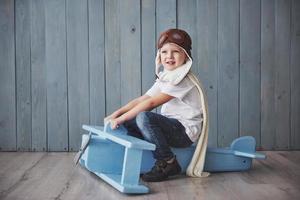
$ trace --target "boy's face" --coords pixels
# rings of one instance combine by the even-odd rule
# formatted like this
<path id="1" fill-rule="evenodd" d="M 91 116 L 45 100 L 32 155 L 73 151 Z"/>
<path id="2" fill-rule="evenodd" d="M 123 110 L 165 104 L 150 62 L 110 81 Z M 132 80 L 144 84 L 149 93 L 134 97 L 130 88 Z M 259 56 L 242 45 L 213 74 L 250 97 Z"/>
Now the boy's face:
<path id="1" fill-rule="evenodd" d="M 165 69 L 172 71 L 173 70 L 185 63 L 187 57 L 184 51 L 178 46 L 172 43 L 165 43 L 160 50 L 160 52 L 161 62 Z"/>

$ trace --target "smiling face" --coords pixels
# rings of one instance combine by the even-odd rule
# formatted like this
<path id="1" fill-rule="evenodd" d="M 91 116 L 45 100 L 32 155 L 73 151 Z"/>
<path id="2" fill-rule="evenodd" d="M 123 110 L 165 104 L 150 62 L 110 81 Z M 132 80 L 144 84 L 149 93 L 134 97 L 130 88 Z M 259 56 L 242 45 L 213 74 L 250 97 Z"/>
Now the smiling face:
<path id="1" fill-rule="evenodd" d="M 186 54 L 185 53 L 180 47 L 175 44 L 171 43 L 165 43 L 160 50 L 160 52 L 161 62 L 165 69 L 171 71 L 175 69 L 184 64 L 187 58 Z"/>

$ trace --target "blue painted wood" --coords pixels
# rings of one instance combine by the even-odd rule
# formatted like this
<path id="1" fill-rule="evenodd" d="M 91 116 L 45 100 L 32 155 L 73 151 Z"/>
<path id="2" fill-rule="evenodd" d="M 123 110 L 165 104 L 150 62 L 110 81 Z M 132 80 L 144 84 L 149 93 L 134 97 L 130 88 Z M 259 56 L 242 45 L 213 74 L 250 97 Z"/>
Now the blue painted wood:
<path id="1" fill-rule="evenodd" d="M 121 192 L 126 193 L 136 193 L 134 194 L 143 193 L 148 193 L 149 191 L 149 190 L 146 186 L 140 185 L 124 185 L 120 184 L 121 176 L 121 175 L 112 174 L 96 173 L 96 175 L 97 175 L 108 183 L 110 184 Z"/>
<path id="2" fill-rule="evenodd" d="M 121 76 L 121 105 L 125 105 L 134 98 L 135 98 L 141 95 L 141 44 L 140 9 L 140 0 L 121 0 L 120 3 L 120 27 L 121 53 L 121 66 L 120 70 Z M 116 79 L 112 79 L 109 81 L 113 81 Z"/>
<path id="3" fill-rule="evenodd" d="M 155 75 L 155 64 L 156 48 L 156 44 L 155 21 L 155 1 L 151 0 L 143 0 L 145 1 L 141 1 L 141 24 L 142 22 L 141 31 L 142 34 L 141 39 L 142 47 L 141 51 L 142 57 L 142 67 L 141 71 L 142 87 L 142 94 L 144 94 L 153 84 L 156 78 Z"/>
<path id="4" fill-rule="evenodd" d="M 261 6 L 262 13 L 261 18 L 261 146 L 265 149 L 275 149 L 275 136 L 276 124 L 275 119 L 276 115 L 274 114 L 275 108 L 275 70 L 274 66 L 275 58 L 275 5 L 275 1 L 271 0 L 263 0 Z"/>
<path id="5" fill-rule="evenodd" d="M 5 151 L 15 151 L 16 149 L 17 138 L 16 137 L 16 99 L 15 92 L 16 94 L 15 73 L 15 39 L 14 41 L 15 33 L 15 28 L 14 19 L 15 15 L 14 6 L 14 1 L 9 0 L 0 1 L 0 61 L 0 102 L 0 138 L 1 136 L 0 145 L 0 150 Z"/>
<path id="6" fill-rule="evenodd" d="M 90 112 L 90 123 L 93 124 L 103 125 L 103 120 L 105 116 L 105 62 L 104 58 L 105 58 L 104 27 L 104 0 L 88 0 L 88 28 L 89 48 L 88 52 L 89 56 L 89 90 L 90 98 L 89 96 L 90 104 L 89 108 Z"/>
<path id="7" fill-rule="evenodd" d="M 218 0 L 201 0 L 197 2 L 197 12 L 197 41 L 193 45 L 194 48 L 198 49 L 198 62 L 193 65 L 197 66 L 199 74 L 197 75 L 202 82 L 205 88 L 208 101 L 209 113 L 209 133 L 208 142 L 209 146 L 216 147 L 218 146 L 218 40 L 215 38 L 218 38 Z"/>
<path id="8" fill-rule="evenodd" d="M 126 135 L 127 130 L 123 127 L 112 131 L 109 126 L 103 127 L 91 126 L 83 125 L 83 129 L 96 134 L 91 137 L 89 145 L 84 153 L 87 156 L 82 156 L 80 163 L 85 166 L 89 170 L 94 173 L 120 191 L 126 193 L 146 193 L 150 190 L 144 186 L 139 184 L 139 178 L 142 156 L 142 150 L 155 150 L 155 145 L 131 136 Z M 87 136 L 83 136 L 83 143 L 85 143 L 88 138 Z M 123 145 L 125 147 L 124 151 Z"/>
<path id="9" fill-rule="evenodd" d="M 291 27 L 292 25 L 291 34 L 291 141 L 290 139 L 292 149 L 300 149 L 300 122 L 299 124 L 300 118 L 300 103 L 299 105 L 300 99 L 300 69 L 299 65 L 300 61 L 300 39 L 299 35 L 300 31 L 300 1 L 293 0 L 292 3 L 292 15 L 292 19 Z"/>
<path id="10" fill-rule="evenodd" d="M 97 134 L 93 134 L 87 148 L 80 161 L 81 165 L 84 160 L 84 165 L 87 169 L 91 171 L 105 173 L 110 174 L 118 172 L 119 175 L 121 175 L 123 163 L 125 147 L 120 145 L 117 143 L 108 140 L 103 137 L 102 137 Z M 82 139 L 82 144 L 84 144 L 88 138 L 88 136 L 83 134 Z M 99 158 L 106 158 L 105 162 L 103 162 L 100 166 L 98 162 Z M 107 157 L 107 152 L 112 152 L 113 156 Z M 103 148 L 98 148 L 100 147 L 105 147 Z M 89 159 L 86 158 L 89 157 Z"/>
<path id="11" fill-rule="evenodd" d="M 15 31 L 16 53 L 16 79 L 17 119 L 17 151 L 31 151 L 31 135 L 32 131 L 31 124 L 32 115 L 31 110 L 31 60 L 30 33 L 31 33 L 30 26 L 31 22 L 30 19 L 31 1 L 24 1 L 16 0 L 15 3 L 15 19 L 16 27 Z"/>
<path id="12" fill-rule="evenodd" d="M 31 0 L 31 33 L 30 37 L 31 45 L 30 44 L 31 52 L 31 104 L 32 119 L 31 148 L 32 151 L 47 151 L 47 110 L 46 97 L 47 93 L 46 74 L 46 51 L 45 47 L 46 43 L 45 24 L 45 0 Z"/>
<path id="13" fill-rule="evenodd" d="M 68 92 L 68 117 L 69 133 L 68 137 L 69 145 L 69 149 L 72 151 L 76 150 L 77 151 L 80 145 L 80 139 L 83 132 L 81 128 L 81 124 L 89 123 L 89 76 L 88 53 L 88 17 L 87 0 L 70 0 L 72 1 L 66 0 L 66 10 L 67 22 L 66 26 L 67 38 L 67 48 Z"/>
<path id="14" fill-rule="evenodd" d="M 0 4 L 1 14 L 0 32 L 1 38 L 0 103 L 8 106 L 0 106 L 0 130 L 1 135 L 0 148 L 6 151 L 16 150 L 17 142 L 20 150 L 45 151 L 53 151 L 68 150 L 70 141 L 70 149 L 78 149 L 81 133 L 78 127 L 83 120 L 100 126 L 104 116 L 118 108 L 129 99 L 144 93 L 154 82 L 154 59 L 156 50 L 155 45 L 158 33 L 168 28 L 175 27 L 186 29 L 192 37 L 194 61 L 198 64 L 195 71 L 204 84 L 209 99 L 210 123 L 209 145 L 226 146 L 231 140 L 239 135 L 257 133 L 257 116 L 261 112 L 261 147 L 265 149 L 299 149 L 299 83 L 298 36 L 298 2 L 293 0 L 281 1 L 266 0 L 258 1 L 217 1 L 197 0 L 139 1 L 133 5 L 131 1 L 103 0 L 94 0 L 73 2 L 64 0 L 45 1 L 41 0 L 22 1 L 4 0 Z M 257 94 L 257 64 L 255 60 L 261 56 L 261 92 Z M 84 84 L 77 87 L 78 82 L 74 81 L 82 71 Z M 134 33 L 129 32 L 131 25 L 139 26 Z M 136 49 L 140 58 L 130 60 Z M 126 53 L 126 45 L 135 50 Z M 74 97 L 80 96 L 81 100 L 74 102 Z M 132 46 L 123 40 L 134 41 Z M 261 37 L 261 54 L 258 46 Z M 79 16 L 71 17 L 78 10 Z M 15 132 L 18 125 L 18 138 Z M 77 44 L 84 48 L 78 50 Z M 84 99 L 80 94 L 88 95 Z M 80 31 L 75 27 L 83 27 Z M 126 9 L 121 10 L 120 4 Z M 240 57 L 241 65 L 237 64 Z M 258 144 L 260 139 L 256 136 Z"/>
<path id="15" fill-rule="evenodd" d="M 256 142 L 254 136 L 242 136 L 233 140 L 229 148 L 208 148 L 207 151 L 204 169 L 208 171 L 238 171 L 249 170 L 251 166 L 253 158 L 258 159 L 264 159 L 267 157 L 263 154 L 257 153 L 255 152 Z"/>
<path id="16" fill-rule="evenodd" d="M 108 127 L 100 127 L 83 125 L 83 129 L 93 133 L 91 137 L 87 136 L 88 135 L 83 136 L 82 144 L 85 144 L 88 138 L 90 138 L 90 142 L 85 151 L 80 161 L 81 165 L 97 175 L 105 181 L 123 193 L 145 193 L 150 192 L 148 188 L 142 185 L 139 185 L 139 174 L 148 171 L 154 164 L 153 156 L 150 151 L 144 151 L 147 150 L 155 150 L 155 145 L 140 139 L 127 135 L 127 130 L 122 126 L 116 130 L 112 130 Z M 228 171 L 236 171 L 249 170 L 251 166 L 253 158 L 261 159 L 265 159 L 264 155 L 255 152 L 255 147 L 256 145 L 255 138 L 251 136 L 245 136 L 236 139 L 232 142 L 230 148 L 208 148 L 205 163 L 204 169 L 209 172 Z M 195 144 L 187 148 L 172 148 L 184 173 L 191 159 L 195 149 Z M 114 162 L 111 162 L 111 158 L 114 158 Z"/>
<path id="17" fill-rule="evenodd" d="M 240 3 L 240 69 L 239 94 L 240 98 L 239 113 L 239 135 L 252 135 L 256 140 L 258 146 L 260 146 L 260 126 L 260 108 L 261 102 L 260 93 L 261 95 L 260 88 L 261 84 L 260 82 L 261 78 L 260 73 L 260 56 L 261 42 L 260 37 L 261 31 L 260 16 L 261 12 L 260 8 L 261 4 L 260 0 L 255 0 L 249 1 L 245 0 L 241 0 Z"/>
<path id="18" fill-rule="evenodd" d="M 164 31 L 171 28 L 176 28 L 177 26 L 176 13 L 177 7 L 176 0 L 160 0 L 156 1 L 156 42 L 158 39 L 160 34 Z M 162 106 L 160 106 L 155 109 L 157 113 L 160 113 L 161 107 Z"/>
<path id="19" fill-rule="evenodd" d="M 67 68 L 66 35 L 66 6 L 64 0 L 56 0 L 52 1 L 45 1 L 45 25 L 46 43 L 45 48 L 47 53 L 46 57 L 47 90 L 47 131 L 48 151 L 68 151 L 68 131 L 67 92 Z"/>
<path id="20" fill-rule="evenodd" d="M 105 139 L 106 138 L 112 141 L 122 145 L 128 148 L 144 149 L 149 150 L 153 150 L 155 149 L 155 145 L 152 144 L 134 137 L 125 135 L 127 131 L 126 130 L 125 128 L 122 128 L 115 130 L 110 129 L 110 127 L 107 127 L 107 130 L 103 130 L 103 127 L 97 126 L 92 126 L 84 125 L 81 127 L 85 130 L 90 131 L 99 135 L 103 138 Z"/>
<path id="21" fill-rule="evenodd" d="M 197 34 L 199 30 L 197 24 L 198 19 L 200 19 L 198 15 L 198 13 L 197 0 L 177 0 L 177 13 L 176 11 L 177 19 L 177 27 L 186 31 L 190 36 L 192 40 L 192 48 L 191 52 L 193 60 L 192 72 L 193 71 L 197 76 L 199 73 L 199 71 L 201 67 L 198 63 L 198 56 L 200 56 L 198 53 L 198 49 L 201 49 L 201 46 L 198 46 L 198 34 Z"/>
<path id="22" fill-rule="evenodd" d="M 159 0 L 157 1 L 156 2 L 156 26 L 157 36 L 158 38 L 159 34 L 167 29 L 171 28 L 175 28 L 177 27 L 176 12 L 177 7 L 176 0 Z"/>
<path id="23" fill-rule="evenodd" d="M 291 87 L 290 84 L 290 47 L 291 35 L 290 28 L 291 18 L 290 20 L 291 12 L 291 0 L 281 0 L 275 2 L 275 11 L 276 15 L 275 20 L 275 59 L 274 66 L 276 71 L 275 74 L 275 118 L 276 130 L 275 134 L 276 140 L 276 149 L 289 149 L 290 133 L 291 133 L 290 126 L 290 99 L 291 101 L 290 92 Z"/>
<path id="24" fill-rule="evenodd" d="M 235 0 L 230 0 L 228 1 L 219 1 L 218 8 L 218 25 L 219 23 L 218 32 L 218 67 L 219 71 L 218 78 L 218 146 L 223 147 L 229 145 L 230 142 L 239 135 L 239 87 L 239 1 Z"/>
<path id="25" fill-rule="evenodd" d="M 128 184 L 137 185 L 139 181 L 140 170 L 141 166 L 142 155 L 142 151 L 138 149 L 126 148 L 125 151 L 123 164 L 122 171 L 121 184 Z"/>
<path id="26" fill-rule="evenodd" d="M 247 157 L 250 158 L 261 159 L 265 159 L 265 156 L 263 154 L 255 153 L 251 153 L 236 151 L 234 151 L 233 154 L 237 156 Z"/>
<path id="27" fill-rule="evenodd" d="M 109 115 L 121 106 L 121 77 L 120 50 L 121 46 L 120 39 L 120 18 L 119 20 L 120 15 L 119 8 L 120 10 L 119 0 L 111 0 L 109 1 L 105 1 L 105 61 L 105 88 L 106 94 L 105 92 L 106 104 L 106 114 Z"/>

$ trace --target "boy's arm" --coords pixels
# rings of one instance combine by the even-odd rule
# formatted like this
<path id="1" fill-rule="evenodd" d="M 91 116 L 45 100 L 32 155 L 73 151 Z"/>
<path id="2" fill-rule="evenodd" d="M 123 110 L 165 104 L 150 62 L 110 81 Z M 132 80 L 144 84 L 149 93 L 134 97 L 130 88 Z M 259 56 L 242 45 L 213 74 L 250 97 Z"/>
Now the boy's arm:
<path id="1" fill-rule="evenodd" d="M 143 111 L 148 111 L 161 105 L 169 101 L 175 97 L 166 94 L 164 93 L 160 93 L 156 95 L 155 96 L 146 98 L 142 101 L 141 101 L 125 113 L 119 117 L 118 117 L 111 121 L 111 128 L 114 129 L 120 124 L 124 123 L 124 122 L 134 118 L 137 114 Z"/>
<path id="2" fill-rule="evenodd" d="M 114 119 L 120 116 L 125 113 L 131 109 L 139 103 L 151 97 L 149 96 L 145 94 L 145 95 L 139 97 L 132 100 L 128 103 L 114 112 L 110 115 L 105 118 L 104 121 L 107 121 L 111 119 Z"/>

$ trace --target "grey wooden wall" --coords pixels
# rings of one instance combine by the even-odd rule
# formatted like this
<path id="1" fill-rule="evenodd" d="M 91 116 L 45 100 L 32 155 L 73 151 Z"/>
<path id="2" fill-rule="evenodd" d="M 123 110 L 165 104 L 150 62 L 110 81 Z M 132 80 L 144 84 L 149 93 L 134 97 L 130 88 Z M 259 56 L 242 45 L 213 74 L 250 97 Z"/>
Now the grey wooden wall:
<path id="1" fill-rule="evenodd" d="M 0 151 L 73 151 L 78 149 L 82 132 L 81 124 L 102 124 L 103 117 L 135 97 L 144 93 L 154 81 L 155 42 L 160 32 L 171 27 L 183 28 L 191 35 L 193 42 L 194 71 L 203 82 L 209 99 L 210 123 L 209 146 L 226 146 L 235 138 L 242 135 L 253 135 L 257 141 L 257 147 L 265 150 L 280 149 L 285 150 L 300 149 L 300 0 L 135 0 L 0 0 Z"/>

